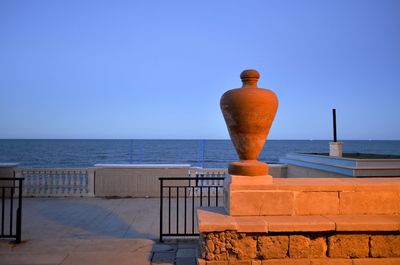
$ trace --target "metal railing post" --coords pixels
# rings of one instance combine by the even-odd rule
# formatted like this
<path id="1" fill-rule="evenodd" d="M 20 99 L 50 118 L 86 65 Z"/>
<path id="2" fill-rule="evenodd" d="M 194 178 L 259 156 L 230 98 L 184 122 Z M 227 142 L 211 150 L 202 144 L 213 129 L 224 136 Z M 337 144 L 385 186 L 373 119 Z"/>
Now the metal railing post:
<path id="1" fill-rule="evenodd" d="M 22 194 L 23 184 L 22 179 L 19 179 L 19 191 L 18 196 L 19 198 L 18 203 L 17 216 L 16 235 L 16 243 L 20 243 L 21 241 L 22 220 Z"/>
<path id="2" fill-rule="evenodd" d="M 163 237 L 162 239 L 163 233 L 163 179 L 160 178 L 159 180 L 160 182 L 160 228 L 159 241 L 162 242 L 163 242 Z"/>
<path id="3" fill-rule="evenodd" d="M 5 192 L 6 188 L 4 187 L 2 187 L 2 200 L 1 198 L 2 202 L 1 209 L 2 209 L 1 212 L 1 235 L 3 236 L 5 235 L 4 231 L 5 221 Z"/>

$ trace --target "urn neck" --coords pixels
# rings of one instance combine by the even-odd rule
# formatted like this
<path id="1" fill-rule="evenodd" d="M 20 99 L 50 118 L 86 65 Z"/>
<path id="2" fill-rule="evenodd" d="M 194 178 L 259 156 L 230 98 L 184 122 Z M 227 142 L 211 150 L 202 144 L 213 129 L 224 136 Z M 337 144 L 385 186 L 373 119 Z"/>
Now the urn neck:
<path id="1" fill-rule="evenodd" d="M 242 79 L 243 84 L 242 87 L 243 88 L 258 88 L 257 84 L 258 80 L 259 79 Z"/>

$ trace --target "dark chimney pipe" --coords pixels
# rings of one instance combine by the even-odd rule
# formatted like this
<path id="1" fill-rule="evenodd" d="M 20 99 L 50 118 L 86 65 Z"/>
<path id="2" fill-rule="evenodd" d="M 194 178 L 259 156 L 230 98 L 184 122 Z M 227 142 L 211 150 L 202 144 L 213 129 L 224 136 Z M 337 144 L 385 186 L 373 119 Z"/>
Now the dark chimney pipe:
<path id="1" fill-rule="evenodd" d="M 336 142 L 337 142 L 337 135 L 336 120 L 336 109 L 332 109 L 333 115 L 333 139 L 334 137 L 333 141 Z"/>

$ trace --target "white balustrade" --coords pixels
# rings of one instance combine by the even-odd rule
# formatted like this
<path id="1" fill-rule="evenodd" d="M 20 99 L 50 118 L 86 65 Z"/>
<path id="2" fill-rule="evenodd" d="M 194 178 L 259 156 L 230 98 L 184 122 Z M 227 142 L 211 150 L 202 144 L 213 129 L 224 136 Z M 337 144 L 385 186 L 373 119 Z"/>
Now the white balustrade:
<path id="1" fill-rule="evenodd" d="M 23 195 L 26 196 L 50 197 L 75 196 L 79 197 L 84 196 L 94 196 L 94 170 L 91 168 L 20 168 L 16 170 L 16 177 L 24 177 L 24 188 Z"/>
<path id="2" fill-rule="evenodd" d="M 62 197 L 66 196 L 87 197 L 95 196 L 94 191 L 95 179 L 95 168 L 18 168 L 14 171 L 16 172 L 16 177 L 24 177 L 24 186 L 23 195 L 33 197 Z M 188 176 L 194 178 L 198 177 L 197 184 L 195 180 L 190 181 L 192 186 L 196 186 L 195 191 L 195 196 L 200 196 L 201 193 L 206 197 L 206 188 L 203 188 L 203 193 L 200 187 L 211 187 L 211 196 L 216 196 L 216 192 L 218 191 L 218 196 L 223 195 L 223 189 L 211 186 L 223 186 L 223 180 L 203 179 L 204 178 L 219 178 L 227 176 L 227 169 L 219 168 L 196 168 L 194 167 L 189 169 Z"/>

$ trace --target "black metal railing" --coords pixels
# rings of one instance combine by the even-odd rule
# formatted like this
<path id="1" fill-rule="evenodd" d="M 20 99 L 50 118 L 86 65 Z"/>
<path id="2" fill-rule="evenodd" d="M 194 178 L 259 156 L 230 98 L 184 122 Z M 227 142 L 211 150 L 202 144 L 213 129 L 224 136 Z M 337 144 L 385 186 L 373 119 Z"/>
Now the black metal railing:
<path id="1" fill-rule="evenodd" d="M 0 238 L 15 238 L 15 243 L 20 243 L 21 241 L 22 210 L 22 204 L 23 178 L 0 178 L 1 204 L 1 231 Z M 13 201 L 18 200 L 15 202 Z"/>
<path id="2" fill-rule="evenodd" d="M 224 177 L 203 177 L 199 175 L 196 177 L 163 177 L 159 178 L 160 184 L 160 232 L 159 239 L 161 243 L 164 236 L 179 237 L 198 236 L 199 234 L 196 225 L 196 216 L 195 211 L 197 207 L 207 206 L 208 207 L 224 207 L 223 186 Z"/>

